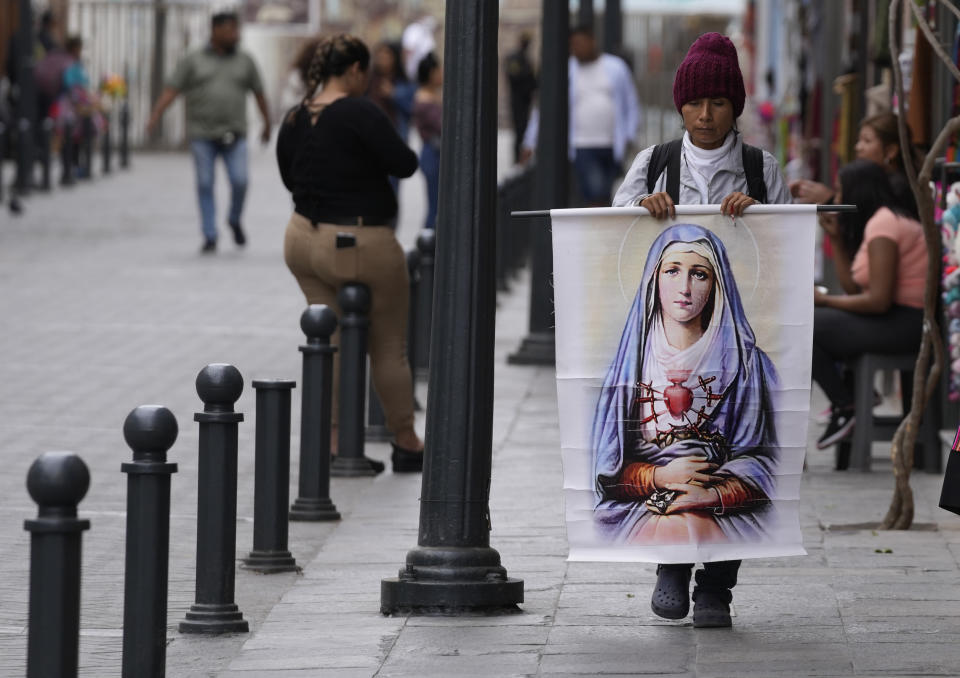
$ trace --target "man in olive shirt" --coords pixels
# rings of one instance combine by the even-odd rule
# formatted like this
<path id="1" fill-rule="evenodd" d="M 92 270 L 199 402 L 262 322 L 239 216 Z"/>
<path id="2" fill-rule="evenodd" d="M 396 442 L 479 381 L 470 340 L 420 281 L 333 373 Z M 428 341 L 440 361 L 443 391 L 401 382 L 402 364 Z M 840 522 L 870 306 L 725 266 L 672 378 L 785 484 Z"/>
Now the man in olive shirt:
<path id="1" fill-rule="evenodd" d="M 180 93 L 184 94 L 186 106 L 186 129 L 195 163 L 197 189 L 204 240 L 201 252 L 212 253 L 216 250 L 217 234 L 214 197 L 214 168 L 217 155 L 223 156 L 231 188 L 231 203 L 227 220 L 237 245 L 245 245 L 246 238 L 241 225 L 241 216 L 247 185 L 247 144 L 246 93 L 253 92 L 264 123 L 261 139 L 264 144 L 269 142 L 271 133 L 269 115 L 261 79 L 256 66 L 249 54 L 238 50 L 239 26 L 237 15 L 233 13 L 218 13 L 213 16 L 210 42 L 206 47 L 186 55 L 178 64 L 164 91 L 155 105 L 147 124 L 147 132 L 152 135 L 163 113 Z"/>

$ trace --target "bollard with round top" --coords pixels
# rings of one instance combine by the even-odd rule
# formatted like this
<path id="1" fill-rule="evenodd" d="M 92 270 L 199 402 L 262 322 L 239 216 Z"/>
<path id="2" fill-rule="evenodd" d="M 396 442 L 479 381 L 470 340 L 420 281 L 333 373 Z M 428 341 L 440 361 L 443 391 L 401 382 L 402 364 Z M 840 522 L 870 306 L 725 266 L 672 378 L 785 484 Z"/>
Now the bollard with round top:
<path id="1" fill-rule="evenodd" d="M 112 147 L 113 117 L 110 110 L 103 112 L 105 122 L 101 144 L 102 164 L 102 173 L 106 175 L 111 173 L 112 169 Z"/>
<path id="2" fill-rule="evenodd" d="M 296 383 L 290 379 L 253 380 L 252 385 L 256 391 L 255 471 L 253 549 L 243 561 L 243 568 L 266 574 L 299 570 L 288 548 L 288 520 L 290 441 L 291 393 Z"/>
<path id="3" fill-rule="evenodd" d="M 35 132 L 32 119 L 28 117 L 20 117 L 17 122 L 17 171 L 15 179 L 15 185 L 17 194 L 24 196 L 28 195 L 34 187 L 34 159 L 33 136 Z"/>
<path id="4" fill-rule="evenodd" d="M 238 425 L 243 419 L 243 414 L 234 411 L 234 404 L 243 391 L 243 377 L 233 365 L 216 363 L 208 365 L 201 370 L 196 381 L 197 392 L 204 405 L 204 411 L 195 414 L 194 418 L 199 424 L 198 508 L 195 602 L 178 626 L 181 633 L 210 633 L 248 632 L 249 628 L 234 600 L 235 582 Z"/>
<path id="5" fill-rule="evenodd" d="M 0 202 L 2 202 L 4 193 L 4 185 L 3 160 L 6 156 L 7 148 L 7 130 L 6 125 L 2 122 L 0 122 Z"/>
<path id="6" fill-rule="evenodd" d="M 167 462 L 167 453 L 177 439 L 178 425 L 175 417 L 168 408 L 157 405 L 142 405 L 130 412 L 123 425 L 124 439 L 133 452 L 133 461 L 121 465 L 122 472 L 127 474 L 127 505 L 122 674 L 126 678 L 162 678 L 165 674 L 165 664 L 169 552 L 169 528 L 171 477 L 177 470 L 177 464 Z"/>
<path id="7" fill-rule="evenodd" d="M 89 520 L 77 518 L 77 506 L 88 490 L 90 481 L 89 470 L 81 458 L 70 452 L 49 452 L 40 456 L 29 469 L 26 483 L 29 494 L 38 505 L 38 518 L 24 521 L 24 528 L 31 533 L 29 614 L 27 665 L 27 678 L 38 678 L 50 676 L 76 676 L 78 667 L 81 567 L 81 534 L 91 526 Z"/>
<path id="8" fill-rule="evenodd" d="M 95 131 L 92 118 L 89 114 L 80 118 L 80 127 L 81 133 L 78 160 L 79 158 L 79 177 L 84 180 L 89 180 L 93 178 L 93 165 L 94 143 Z"/>
<path id="9" fill-rule="evenodd" d="M 61 185 L 66 186 L 75 184 L 75 178 L 74 174 L 75 164 L 74 135 L 74 126 L 72 120 L 68 119 L 64 123 L 61 147 Z"/>
<path id="10" fill-rule="evenodd" d="M 129 167 L 129 136 L 130 114 L 129 103 L 125 96 L 121 105 L 119 114 L 120 122 L 120 140 L 119 155 L 120 167 L 125 169 Z"/>
<path id="11" fill-rule="evenodd" d="M 436 239 L 435 230 L 422 230 L 417 239 L 417 248 L 420 254 L 419 267 L 419 278 L 417 286 L 417 299 L 410 302 L 416 304 L 416 353 L 413 363 L 417 379 L 426 379 L 429 371 L 430 341 L 430 334 L 431 330 L 434 280 L 434 264 L 436 245 Z"/>
<path id="12" fill-rule="evenodd" d="M 307 343 L 299 348 L 303 356 L 303 376 L 298 497 L 290 508 L 289 519 L 299 521 L 319 521 L 340 520 L 340 515 L 329 496 L 330 476 L 330 446 L 332 431 L 331 414 L 332 396 L 333 356 L 337 349 L 329 344 L 337 325 L 336 313 L 326 305 L 315 304 L 308 307 L 301 316 L 300 325 L 307 338 Z"/>
<path id="13" fill-rule="evenodd" d="M 51 154 L 51 145 L 54 126 L 54 122 L 51 118 L 47 117 L 41 122 L 40 137 L 41 144 L 40 151 L 41 175 L 40 190 L 48 192 L 51 188 L 51 167 L 52 163 Z"/>
<path id="14" fill-rule="evenodd" d="M 385 470 L 382 464 L 364 456 L 364 422 L 366 382 L 367 338 L 370 321 L 368 315 L 371 304 L 371 296 L 368 287 L 360 283 L 346 283 L 338 293 L 338 302 L 342 310 L 340 358 L 338 442 L 338 452 L 331 466 L 331 475 L 340 477 L 371 476 Z"/>

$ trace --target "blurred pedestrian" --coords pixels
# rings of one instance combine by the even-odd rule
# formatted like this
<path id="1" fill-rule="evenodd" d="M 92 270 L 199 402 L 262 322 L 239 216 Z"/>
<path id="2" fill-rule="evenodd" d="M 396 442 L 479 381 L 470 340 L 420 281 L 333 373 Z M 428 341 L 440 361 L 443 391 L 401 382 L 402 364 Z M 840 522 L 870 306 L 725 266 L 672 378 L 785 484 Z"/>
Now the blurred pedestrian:
<path id="1" fill-rule="evenodd" d="M 81 144 L 84 134 L 96 135 L 103 131 L 105 124 L 100 108 L 98 96 L 91 88 L 90 78 L 82 58 L 83 40 L 79 35 L 68 36 L 65 46 L 69 61 L 63 71 L 60 95 L 52 109 L 52 117 L 61 137 L 66 131 L 68 121 L 72 126 L 75 171 L 79 177 L 85 177 L 91 163 L 91 158 L 84 158 L 86 162 L 80 162 Z M 92 140 L 87 147 L 88 152 L 93 146 Z M 54 51 L 50 56 L 57 56 Z"/>
<path id="2" fill-rule="evenodd" d="M 56 35 L 58 31 L 58 23 L 55 16 L 50 9 L 44 11 L 41 15 L 36 39 L 45 54 L 62 47 Z"/>
<path id="3" fill-rule="evenodd" d="M 422 140 L 422 148 L 420 158 L 420 166 L 426 180 L 428 208 L 424 228 L 435 229 L 438 210 L 440 167 L 440 155 L 442 124 L 442 93 L 443 75 L 441 66 L 435 55 L 430 54 L 420 61 L 418 69 L 418 80 L 419 86 L 414 97 L 413 112 L 413 121 Z"/>
<path id="4" fill-rule="evenodd" d="M 402 61 L 400 44 L 384 42 L 374 50 L 370 79 L 367 96 L 381 107 L 393 123 L 401 138 L 407 140 L 415 93 L 418 85 L 407 78 Z"/>
<path id="5" fill-rule="evenodd" d="M 505 69 L 509 87 L 511 114 L 514 132 L 514 162 L 520 162 L 523 141 L 529 120 L 534 94 L 537 88 L 537 78 L 528 54 L 532 36 L 527 32 L 523 32 L 520 36 L 517 50 L 509 55 L 506 60 Z"/>
<path id="6" fill-rule="evenodd" d="M 420 61 L 428 55 L 436 50 L 437 45 L 435 35 L 438 25 L 437 19 L 430 15 L 425 15 L 416 21 L 408 25 L 404 30 L 401 41 L 403 65 L 408 80 L 415 81 L 417 77 L 417 71 Z"/>
<path id="7" fill-rule="evenodd" d="M 588 27 L 576 27 L 570 33 L 569 86 L 569 150 L 580 195 L 589 207 L 608 206 L 614 182 L 620 173 L 627 145 L 635 138 L 640 118 L 639 105 L 631 71 L 623 59 L 615 55 L 599 52 L 592 29 Z M 535 147 L 541 110 L 532 116 L 520 159 L 526 161 Z"/>
<path id="8" fill-rule="evenodd" d="M 898 116 L 891 112 L 884 112 L 865 118 L 861 123 L 855 148 L 856 158 L 870 161 L 882 167 L 887 173 L 893 196 L 897 204 L 915 219 L 919 218 L 915 199 L 906 174 L 904 163 L 904 155 L 910 153 L 918 167 L 920 159 L 910 137 L 910 128 L 907 127 L 907 149 L 901 149 L 898 120 Z M 799 179 L 790 183 L 790 190 L 797 203 L 832 204 L 835 200 L 835 189 L 822 183 L 804 179 Z"/>
<path id="9" fill-rule="evenodd" d="M 417 168 L 417 157 L 403 141 L 383 111 L 366 97 L 370 52 L 364 43 L 354 36 L 343 34 L 324 39 L 319 45 L 310 68 L 308 93 L 303 102 L 287 113 L 278 136 L 277 155 L 281 177 L 294 198 L 295 210 L 287 226 L 284 244 L 284 258 L 309 304 L 326 304 L 340 313 L 336 293 L 347 282 L 361 282 L 369 287 L 372 297 L 369 349 L 374 387 L 383 405 L 387 426 L 394 436 L 392 462 L 394 472 L 421 470 L 423 444 L 415 431 L 412 376 L 406 353 L 406 332 L 409 292 L 405 254 L 389 225 L 397 213 L 396 196 L 388 180 L 389 176 L 409 177 Z M 334 406 L 338 394 L 339 364 L 335 368 Z"/>
<path id="10" fill-rule="evenodd" d="M 243 246 L 247 241 L 241 222 L 242 210 L 248 183 L 246 93 L 252 92 L 263 120 L 261 140 L 265 145 L 270 140 L 271 128 L 268 109 L 260 74 L 251 56 L 237 48 L 240 38 L 239 20 L 235 13 L 223 12 L 212 15 L 211 24 L 211 38 L 207 46 L 189 54 L 180 61 L 161 96 L 155 104 L 147 125 L 147 132 L 152 135 L 165 111 L 179 94 L 183 93 L 186 101 L 187 135 L 190 141 L 196 172 L 196 183 L 204 241 L 200 252 L 209 253 L 215 252 L 218 234 L 215 221 L 214 176 L 215 161 L 218 156 L 223 157 L 231 188 L 231 198 L 228 220 L 236 245 Z"/>
<path id="11" fill-rule="evenodd" d="M 706 33 L 695 41 L 677 70 L 673 87 L 674 103 L 683 120 L 685 131 L 682 139 L 647 148 L 638 154 L 613 200 L 613 206 L 643 206 L 658 220 L 676 216 L 675 204 L 720 204 L 723 214 L 741 215 L 745 207 L 758 203 L 791 203 L 791 197 L 776 160 L 770 153 L 744 144 L 735 126 L 736 120 L 743 112 L 746 94 L 735 47 L 729 39 L 717 33 Z M 731 626 L 730 605 L 741 561 L 708 561 L 696 574 L 694 593 L 694 627 L 727 627 Z M 690 597 L 689 586 L 693 564 L 659 564 L 651 605 L 657 615 L 670 619 L 681 619 L 688 614 Z"/>

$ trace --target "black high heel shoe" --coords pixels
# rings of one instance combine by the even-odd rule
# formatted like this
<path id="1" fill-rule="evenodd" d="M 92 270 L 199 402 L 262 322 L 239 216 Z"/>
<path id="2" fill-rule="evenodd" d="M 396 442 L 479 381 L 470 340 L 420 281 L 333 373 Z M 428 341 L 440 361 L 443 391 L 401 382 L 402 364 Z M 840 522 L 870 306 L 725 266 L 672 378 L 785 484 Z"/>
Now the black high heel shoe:
<path id="1" fill-rule="evenodd" d="M 392 467 L 394 473 L 406 473 L 421 472 L 423 467 L 423 452 L 403 448 L 394 443 L 390 443 L 393 450 L 391 457 Z"/>

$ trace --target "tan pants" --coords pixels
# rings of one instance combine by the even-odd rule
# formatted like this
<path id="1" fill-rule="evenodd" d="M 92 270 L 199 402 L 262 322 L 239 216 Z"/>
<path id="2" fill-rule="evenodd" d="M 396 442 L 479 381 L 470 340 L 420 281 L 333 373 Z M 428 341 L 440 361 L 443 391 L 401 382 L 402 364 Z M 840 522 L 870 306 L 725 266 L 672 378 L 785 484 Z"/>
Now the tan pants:
<path id="1" fill-rule="evenodd" d="M 409 299 L 409 284 L 405 255 L 392 230 L 385 226 L 341 226 L 321 223 L 314 227 L 309 220 L 294 212 L 287 226 L 284 245 L 285 262 L 301 288 L 309 304 L 325 304 L 341 315 L 336 296 L 339 289 L 347 282 L 359 282 L 368 286 L 372 297 L 368 346 L 374 387 L 382 403 L 388 429 L 394 434 L 413 430 L 414 410 L 411 372 L 406 353 L 406 339 Z M 338 422 L 339 366 L 339 351 L 334 359 L 333 421 Z M 356 247 L 336 250 L 335 241 L 337 233 L 350 233 L 356 237 Z M 339 328 L 332 338 L 333 345 L 339 345 Z"/>

